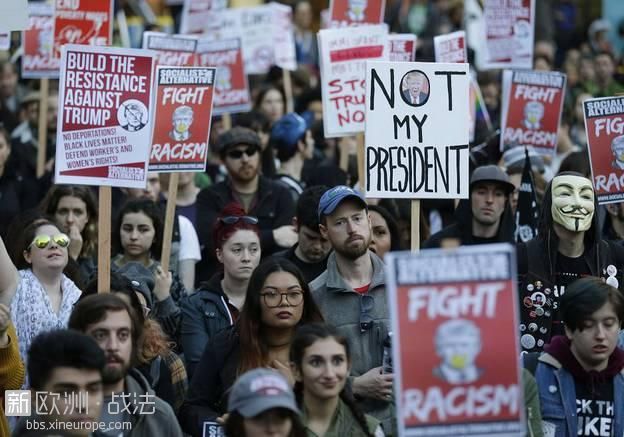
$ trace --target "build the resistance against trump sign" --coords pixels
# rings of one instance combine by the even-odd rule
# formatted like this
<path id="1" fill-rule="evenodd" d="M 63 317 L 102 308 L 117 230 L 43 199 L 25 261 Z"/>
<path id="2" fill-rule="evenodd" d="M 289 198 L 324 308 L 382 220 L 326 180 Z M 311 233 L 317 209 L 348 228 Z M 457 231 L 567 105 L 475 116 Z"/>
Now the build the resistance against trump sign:
<path id="1" fill-rule="evenodd" d="M 393 327 L 393 359 L 398 411 L 403 415 L 398 418 L 399 436 L 480 436 L 515 437 L 524 436 L 524 405 L 520 380 L 519 355 L 517 336 L 517 295 L 515 287 L 515 252 L 510 244 L 498 244 L 462 247 L 454 250 L 432 249 L 419 252 L 393 252 L 386 257 L 387 284 Z"/>
<path id="2" fill-rule="evenodd" d="M 146 188 L 146 171 L 152 127 L 152 90 L 154 55 L 151 51 L 80 45 L 64 45 L 61 50 L 61 65 L 57 135 L 55 183 L 112 186 L 134 188 Z"/>
<path id="3" fill-rule="evenodd" d="M 469 83 L 468 64 L 385 62 L 368 61 L 366 65 L 366 82 L 365 179 L 367 196 L 377 198 L 467 198 L 469 177 Z"/>

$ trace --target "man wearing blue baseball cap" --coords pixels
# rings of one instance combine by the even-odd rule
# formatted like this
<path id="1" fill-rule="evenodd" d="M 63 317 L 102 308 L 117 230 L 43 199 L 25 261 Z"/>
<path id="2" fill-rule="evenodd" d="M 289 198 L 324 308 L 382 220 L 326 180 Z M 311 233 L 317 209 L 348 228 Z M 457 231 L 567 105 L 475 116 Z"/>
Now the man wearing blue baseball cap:
<path id="1" fill-rule="evenodd" d="M 382 260 L 369 250 L 371 239 L 371 223 L 365 198 L 358 191 L 343 185 L 328 189 L 320 199 L 318 211 L 320 234 L 330 242 L 334 250 L 328 258 L 326 270 L 310 284 L 314 299 L 324 315 L 326 322 L 334 325 L 349 341 L 352 351 L 352 367 L 350 381 L 353 392 L 362 410 L 380 420 L 387 435 L 391 435 L 394 428 L 394 409 L 392 393 L 392 374 L 382 374 L 383 343 L 391 329 L 385 290 L 384 265 Z"/>

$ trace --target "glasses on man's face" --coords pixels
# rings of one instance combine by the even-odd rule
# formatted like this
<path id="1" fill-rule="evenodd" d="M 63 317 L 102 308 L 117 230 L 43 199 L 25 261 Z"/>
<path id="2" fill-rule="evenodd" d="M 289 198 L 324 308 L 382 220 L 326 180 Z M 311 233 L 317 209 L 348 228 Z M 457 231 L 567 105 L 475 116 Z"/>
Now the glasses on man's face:
<path id="1" fill-rule="evenodd" d="M 374 322 L 371 313 L 374 307 L 374 297 L 370 295 L 362 295 L 360 298 L 360 328 L 362 333 L 372 328 Z"/>
<path id="2" fill-rule="evenodd" d="M 274 308 L 280 306 L 284 297 L 290 306 L 299 306 L 303 301 L 303 291 L 293 290 L 283 293 L 274 291 L 270 291 L 262 292 L 261 295 L 264 300 L 265 305 L 269 308 Z"/>
<path id="3" fill-rule="evenodd" d="M 64 248 L 68 246 L 70 242 L 70 238 L 64 233 L 60 233 L 52 236 L 50 235 L 39 235 L 35 236 L 33 240 L 28 247 L 30 249 L 33 245 L 40 249 L 45 249 L 53 241 L 57 245 Z"/>
<path id="4" fill-rule="evenodd" d="M 238 149 L 236 150 L 232 150 L 226 153 L 226 156 L 232 159 L 241 159 L 244 153 L 247 157 L 251 157 L 253 156 L 258 152 L 258 148 L 253 146 L 251 146 L 243 150 Z"/>
<path id="5" fill-rule="evenodd" d="M 243 223 L 254 225 L 258 225 L 258 219 L 257 217 L 249 216 L 225 216 L 227 217 L 222 217 L 218 219 L 223 223 L 227 225 L 232 225 L 238 223 L 239 221 L 243 221 Z"/>

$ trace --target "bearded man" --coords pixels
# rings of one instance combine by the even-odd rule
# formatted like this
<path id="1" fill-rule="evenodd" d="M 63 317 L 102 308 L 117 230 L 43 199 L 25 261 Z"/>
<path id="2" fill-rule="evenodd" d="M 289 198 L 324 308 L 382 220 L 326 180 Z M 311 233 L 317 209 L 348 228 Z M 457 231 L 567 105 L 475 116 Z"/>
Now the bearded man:
<path id="1" fill-rule="evenodd" d="M 328 257 L 326 270 L 310 284 L 314 299 L 325 317 L 325 321 L 335 326 L 349 341 L 352 352 L 351 387 L 359 405 L 364 411 L 382 421 L 387 436 L 394 429 L 394 410 L 392 402 L 392 374 L 382 374 L 381 370 L 383 351 L 383 343 L 390 330 L 389 310 L 386 297 L 383 261 L 369 250 L 371 239 L 371 222 L 363 195 L 347 186 L 337 186 L 326 191 L 320 199 L 318 210 L 320 235 L 331 243 L 333 251 Z"/>
<path id="2" fill-rule="evenodd" d="M 565 172 L 554 177 L 545 192 L 540 219 L 538 237 L 526 243 L 520 243 L 517 247 L 521 317 L 520 334 L 522 348 L 526 351 L 538 351 L 550 342 L 551 337 L 565 334 L 560 311 L 560 299 L 569 284 L 582 277 L 589 276 L 602 277 L 605 282 L 617 288 L 623 283 L 622 272 L 624 265 L 624 248 L 615 243 L 601 239 L 597 211 L 598 205 L 591 181 L 578 173 Z M 543 295 L 544 299 L 535 299 L 531 296 Z"/>

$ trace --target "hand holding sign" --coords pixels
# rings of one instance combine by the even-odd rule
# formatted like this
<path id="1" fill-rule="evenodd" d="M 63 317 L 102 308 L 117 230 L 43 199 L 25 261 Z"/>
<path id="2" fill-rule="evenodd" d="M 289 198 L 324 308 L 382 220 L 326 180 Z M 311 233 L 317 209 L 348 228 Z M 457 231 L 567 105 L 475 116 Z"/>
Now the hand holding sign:
<path id="1" fill-rule="evenodd" d="M 353 381 L 353 392 L 359 396 L 367 398 L 382 400 L 387 401 L 393 395 L 393 382 L 394 374 L 382 373 L 382 367 L 375 367 L 359 377 L 355 377 Z"/>

